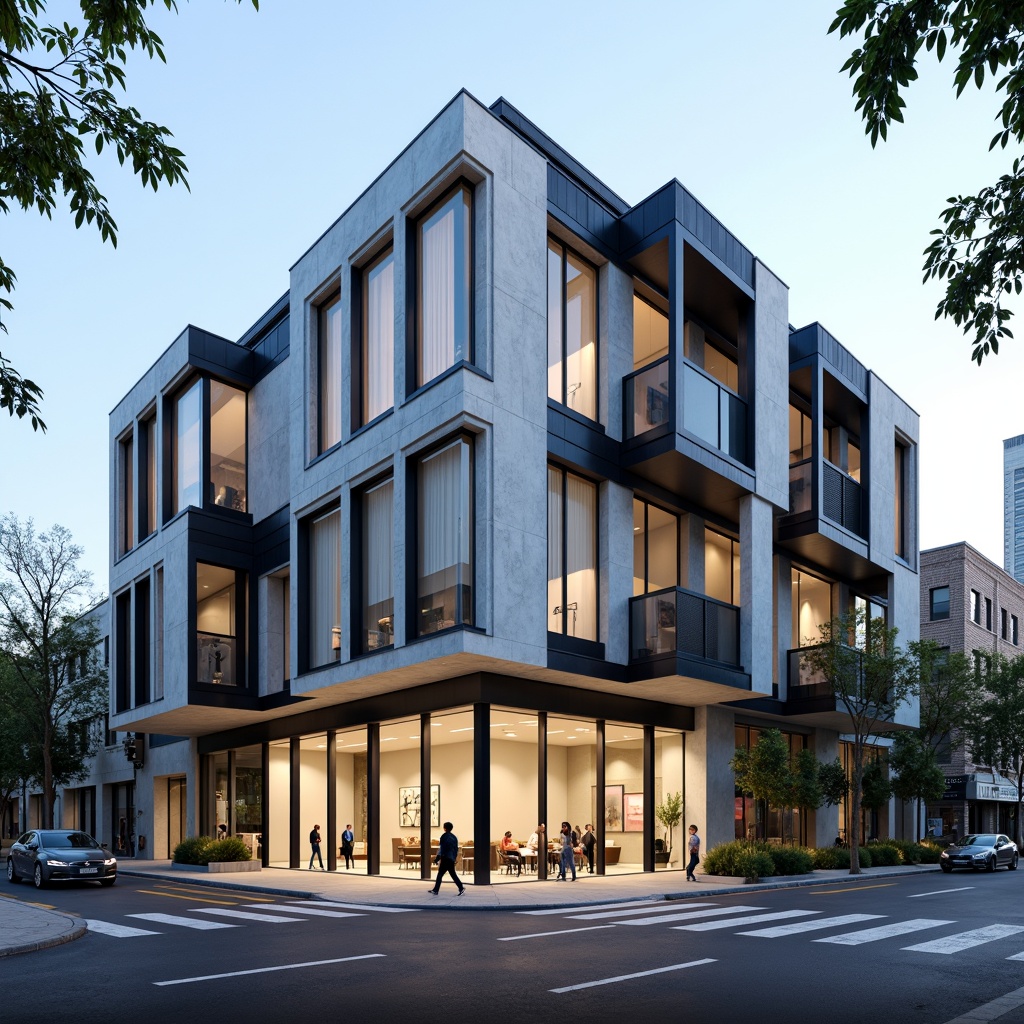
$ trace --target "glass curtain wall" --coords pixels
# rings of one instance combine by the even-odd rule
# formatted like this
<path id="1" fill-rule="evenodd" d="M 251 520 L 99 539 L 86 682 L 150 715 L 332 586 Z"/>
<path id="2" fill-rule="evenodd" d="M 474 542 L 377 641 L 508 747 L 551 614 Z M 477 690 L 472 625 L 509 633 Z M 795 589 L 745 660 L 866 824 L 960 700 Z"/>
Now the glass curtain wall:
<path id="1" fill-rule="evenodd" d="M 643 871 L 644 823 L 643 811 L 644 789 L 643 764 L 644 734 L 642 727 L 608 722 L 605 727 L 605 799 L 604 830 L 606 869 L 607 874 Z"/>
<path id="2" fill-rule="evenodd" d="M 302 737 L 300 741 L 299 792 L 300 868 L 306 868 L 311 862 L 311 848 L 308 838 L 315 825 L 319 825 L 321 838 L 320 851 L 324 869 L 327 865 L 329 844 L 333 841 L 327 830 L 327 738 L 325 733 Z M 320 869 L 320 859 L 313 859 L 312 866 L 316 869 Z"/>
<path id="3" fill-rule="evenodd" d="M 705 528 L 705 592 L 707 596 L 731 605 L 740 605 L 740 543 L 725 535 Z"/>
<path id="4" fill-rule="evenodd" d="M 234 786 L 232 796 L 234 804 L 234 833 L 246 843 L 253 858 L 259 860 L 262 854 L 262 823 L 263 789 L 262 750 L 261 745 L 253 745 L 235 750 L 234 756 Z"/>
<path id="5" fill-rule="evenodd" d="M 236 611 L 236 571 L 202 563 L 196 563 L 196 606 L 197 682 L 221 685 L 239 684 Z"/>
<path id="6" fill-rule="evenodd" d="M 802 845 L 806 843 L 807 830 L 802 811 L 798 809 L 777 807 L 743 793 L 737 788 L 735 792 L 734 825 L 736 839 L 762 840 L 778 845 Z M 735 727 L 735 747 L 749 750 L 755 746 L 762 732 L 759 727 L 740 725 Z M 796 758 L 797 753 L 807 745 L 807 737 L 801 734 L 782 732 L 783 737 L 788 743 L 791 762 Z"/>
<path id="7" fill-rule="evenodd" d="M 322 453 L 340 442 L 341 438 L 341 328 L 342 307 L 340 295 L 336 295 L 321 306 L 318 311 L 318 349 L 317 353 L 318 391 L 318 453 Z"/>
<path id="8" fill-rule="evenodd" d="M 393 552 L 394 548 L 393 507 L 394 483 L 388 479 L 367 490 L 363 495 L 362 504 L 364 541 L 363 550 L 363 616 L 364 650 L 368 651 L 393 644 L 394 617 Z"/>
<path id="9" fill-rule="evenodd" d="M 680 553 L 679 534 L 681 518 L 641 499 L 634 498 L 633 507 L 634 574 L 633 581 L 633 592 L 634 596 L 680 585 Z"/>
<path id="10" fill-rule="evenodd" d="M 489 834 L 492 838 L 492 882 L 505 882 L 537 879 L 536 859 L 528 849 L 507 854 L 498 852 L 506 831 L 511 831 L 516 848 L 524 848 L 538 821 L 537 797 L 538 739 L 538 720 L 535 714 L 513 709 L 492 708 L 490 715 L 490 736 L 489 749 L 491 780 L 491 814 Z"/>
<path id="11" fill-rule="evenodd" d="M 832 591 L 831 584 L 825 580 L 800 570 L 792 569 L 792 631 L 791 642 L 793 648 L 812 646 L 820 642 L 821 638 L 820 625 L 832 619 Z"/>
<path id="12" fill-rule="evenodd" d="M 210 466 L 209 499 L 213 504 L 242 512 L 246 511 L 247 472 L 246 423 L 247 398 L 245 392 L 215 380 L 210 381 Z"/>
<path id="13" fill-rule="evenodd" d="M 186 838 L 187 822 L 187 783 L 184 777 L 167 779 L 168 790 L 167 797 L 168 819 L 167 826 L 167 848 L 164 856 L 170 858 L 173 854 L 175 847 Z"/>
<path id="14" fill-rule="evenodd" d="M 474 835 L 474 741 L 475 733 L 472 708 L 464 708 L 431 717 L 431 786 L 428 803 L 423 801 L 423 814 L 430 810 L 432 849 L 436 848 L 442 829 L 440 825 L 446 820 L 450 820 L 460 841 L 461 855 L 456 869 L 465 884 L 473 879 Z M 446 875 L 445 886 L 452 884 Z M 487 742 L 482 736 L 479 742 Z"/>
<path id="15" fill-rule="evenodd" d="M 421 791 L 420 758 L 420 718 L 414 717 L 394 722 L 382 723 L 380 727 L 380 791 L 379 832 L 375 840 L 379 843 L 381 873 L 397 875 L 418 869 L 425 852 L 421 850 L 420 835 L 421 816 L 426 814 L 431 823 L 430 835 L 435 839 L 441 835 L 439 793 L 430 792 L 424 801 Z M 431 729 L 432 753 L 434 739 L 440 728 Z M 455 831 L 459 834 L 461 823 Z"/>
<path id="16" fill-rule="evenodd" d="M 286 739 L 269 744 L 269 777 L 267 789 L 269 835 L 264 835 L 264 843 L 268 848 L 268 864 L 275 867 L 289 867 L 291 794 L 290 787 L 290 741 Z"/>
<path id="17" fill-rule="evenodd" d="M 547 835 L 549 850 L 549 873 L 559 873 L 559 855 L 561 848 L 560 826 L 562 821 L 568 820 L 580 839 L 587 824 L 595 824 L 597 765 L 596 751 L 597 733 L 595 720 L 552 717 L 548 717 Z M 578 872 L 582 859 L 575 857 Z"/>
<path id="18" fill-rule="evenodd" d="M 686 797 L 684 771 L 685 735 L 675 731 L 656 729 L 655 734 L 655 843 L 655 869 L 669 868 L 675 870 L 685 869 L 688 858 L 686 843 L 690 821 L 685 818 Z M 667 805 L 675 795 L 680 799 L 681 816 L 677 824 L 671 824 Z"/>
<path id="19" fill-rule="evenodd" d="M 365 727 L 339 732 L 335 735 L 336 797 L 336 835 L 332 837 L 325 836 L 325 842 L 333 842 L 340 853 L 337 862 L 338 870 L 346 870 L 345 858 L 340 855 L 342 832 L 349 824 L 354 835 L 353 869 L 365 873 L 367 868 L 367 815 L 368 811 L 367 736 Z M 390 852 L 384 849 L 381 866 L 382 871 L 387 863 L 386 855 Z"/>
<path id="20" fill-rule="evenodd" d="M 191 387 L 177 398 L 175 406 L 175 429 L 172 474 L 174 481 L 174 498 L 173 513 L 177 513 L 190 506 L 200 506 L 203 502 L 200 476 L 202 441 L 202 380 L 197 380 Z"/>
<path id="21" fill-rule="evenodd" d="M 213 838 L 225 838 L 232 833 L 230 814 L 231 797 L 228 756 L 228 752 L 220 752 L 212 756 L 212 780 L 214 792 L 214 821 Z"/>
<path id="22" fill-rule="evenodd" d="M 597 274 L 595 268 L 553 238 L 548 241 L 548 315 L 549 397 L 590 419 L 597 419 L 597 374 L 596 370 L 597 332 Z"/>
<path id="23" fill-rule="evenodd" d="M 597 550 L 598 524 L 598 486 L 557 466 L 548 466 L 548 631 L 592 641 L 598 640 L 598 573 Z"/>
<path id="24" fill-rule="evenodd" d="M 362 362 L 363 424 L 368 423 L 394 406 L 394 260 L 393 251 L 389 250 L 369 266 L 363 274 L 363 343 Z"/>

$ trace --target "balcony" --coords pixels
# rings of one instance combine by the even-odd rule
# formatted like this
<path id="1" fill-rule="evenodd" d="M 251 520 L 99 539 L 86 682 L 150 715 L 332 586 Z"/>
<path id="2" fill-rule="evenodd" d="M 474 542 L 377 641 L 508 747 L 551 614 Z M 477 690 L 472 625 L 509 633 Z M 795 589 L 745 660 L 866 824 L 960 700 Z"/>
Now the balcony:
<path id="1" fill-rule="evenodd" d="M 626 438 L 637 437 L 659 427 L 668 427 L 672 421 L 669 356 L 665 356 L 624 377 L 625 419 Z"/>
<path id="2" fill-rule="evenodd" d="M 630 662 L 643 661 L 659 655 L 671 653 L 739 668 L 739 608 L 681 588 L 672 588 L 630 599 Z"/>
<path id="3" fill-rule="evenodd" d="M 236 637 L 201 631 L 197 631 L 197 682 L 206 684 L 232 686 L 237 685 L 236 670 Z"/>
<path id="4" fill-rule="evenodd" d="M 822 489 L 822 514 L 857 536 L 866 539 L 863 522 L 863 489 L 859 483 L 827 461 L 823 462 Z"/>

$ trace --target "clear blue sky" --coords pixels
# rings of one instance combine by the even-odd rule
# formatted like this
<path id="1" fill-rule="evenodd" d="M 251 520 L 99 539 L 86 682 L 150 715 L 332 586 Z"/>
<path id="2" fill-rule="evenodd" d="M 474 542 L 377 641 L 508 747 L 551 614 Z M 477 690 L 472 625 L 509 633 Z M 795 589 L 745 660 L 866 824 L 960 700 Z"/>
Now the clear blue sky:
<path id="1" fill-rule="evenodd" d="M 630 203 L 677 177 L 790 287 L 790 320 L 796 327 L 817 320 L 921 413 L 921 544 L 926 548 L 965 539 L 1002 565 L 1002 439 L 1024 431 L 1020 388 L 1024 335 L 979 370 L 970 361 L 970 345 L 953 325 L 933 320 L 938 286 L 921 286 L 921 253 L 948 195 L 976 190 L 1009 165 L 1010 155 L 987 152 L 997 105 L 989 91 L 954 99 L 950 66 L 926 66 L 908 98 L 908 122 L 873 152 L 854 111 L 849 79 L 838 72 L 852 45 L 826 35 L 837 2 L 593 2 L 584 6 L 532 1 L 441 10 L 410 2 L 355 6 L 331 0 L 262 0 L 261 9 L 207 1 L 151 15 L 166 44 L 168 65 L 131 59 L 127 97 L 146 117 L 170 127 L 189 164 L 191 188 L 150 192 L 105 154 L 96 171 L 121 232 L 116 251 L 59 209 L 52 222 L 18 211 L 3 219 L 0 248 L 19 278 L 0 351 L 45 388 L 45 436 L 4 418 L 0 425 L 0 511 L 67 526 L 85 549 L 85 563 L 105 591 L 108 565 L 108 413 L 189 322 L 235 340 L 288 286 L 288 267 L 462 86 L 487 104 L 503 95 Z M 51 14 L 62 19 L 78 5 L 53 2 Z"/>

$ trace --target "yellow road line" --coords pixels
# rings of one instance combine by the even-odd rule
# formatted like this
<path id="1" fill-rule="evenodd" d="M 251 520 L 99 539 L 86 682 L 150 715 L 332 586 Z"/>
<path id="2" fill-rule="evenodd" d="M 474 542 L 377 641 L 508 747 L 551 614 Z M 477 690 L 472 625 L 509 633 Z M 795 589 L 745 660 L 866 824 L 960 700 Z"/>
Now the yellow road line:
<path id="1" fill-rule="evenodd" d="M 822 890 L 814 890 L 811 894 L 816 895 L 835 894 L 872 889 L 894 886 L 897 883 L 881 883 L 874 885 L 858 886 L 854 887 L 850 886 L 845 886 L 841 889 L 820 891 Z"/>
<path id="2" fill-rule="evenodd" d="M 222 892 L 226 895 L 230 894 L 235 896 L 239 899 L 243 899 L 249 902 L 267 902 L 272 903 L 277 901 L 276 897 L 261 897 L 255 896 L 247 892 L 243 892 L 234 890 L 217 890 Z M 211 887 L 200 887 L 173 885 L 157 883 L 158 888 L 184 892 L 211 892 Z"/>
<path id="3" fill-rule="evenodd" d="M 218 900 L 192 896 L 177 895 L 172 893 L 149 890 L 137 890 L 138 893 L 162 896 L 166 898 L 173 898 L 195 902 L 203 902 L 216 904 L 226 906 L 236 906 L 238 901 L 232 901 Z"/>

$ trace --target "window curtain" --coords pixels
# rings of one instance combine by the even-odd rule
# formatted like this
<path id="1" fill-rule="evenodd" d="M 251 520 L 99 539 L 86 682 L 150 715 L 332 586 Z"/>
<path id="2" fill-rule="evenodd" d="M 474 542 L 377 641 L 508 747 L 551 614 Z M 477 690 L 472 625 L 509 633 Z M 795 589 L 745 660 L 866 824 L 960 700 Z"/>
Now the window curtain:
<path id="1" fill-rule="evenodd" d="M 419 386 L 426 383 L 454 364 L 456 283 L 455 278 L 456 214 L 453 200 L 422 225 L 420 239 L 420 367 Z"/>
<path id="2" fill-rule="evenodd" d="M 309 548 L 309 662 L 311 669 L 340 659 L 340 511 L 336 510 L 312 522 L 310 527 Z"/>
<path id="3" fill-rule="evenodd" d="M 389 480 L 366 492 L 364 496 L 364 522 L 365 540 L 364 557 L 365 629 L 378 630 L 378 618 L 391 614 L 393 595 L 393 567 L 392 556 L 394 543 L 393 524 L 393 481 Z"/>
<path id="4" fill-rule="evenodd" d="M 176 418 L 177 470 L 176 491 L 177 501 L 175 512 L 192 505 L 197 506 L 201 505 L 200 469 L 202 437 L 201 432 L 202 382 L 198 381 L 177 400 Z"/>
<path id="5" fill-rule="evenodd" d="M 366 346 L 364 354 L 364 422 L 368 422 L 393 407 L 394 327 L 394 254 L 389 254 L 368 271 L 366 298 Z"/>
<path id="6" fill-rule="evenodd" d="M 566 352 L 566 404 L 575 411 L 591 419 L 596 419 L 597 398 L 596 389 L 596 276 L 593 268 L 568 252 L 566 257 L 565 310 Z"/>
<path id="7" fill-rule="evenodd" d="M 319 393 L 320 451 L 325 451 L 341 441 L 341 403 L 340 399 L 341 377 L 341 305 L 340 297 L 321 310 L 319 337 Z"/>
<path id="8" fill-rule="evenodd" d="M 566 633 L 588 640 L 597 640 L 597 486 L 575 475 L 566 474 L 566 573 L 567 594 Z M 573 603 L 577 606 L 575 610 L 568 610 Z"/>
<path id="9" fill-rule="evenodd" d="M 563 632 L 563 615 L 554 611 L 563 605 L 563 567 L 564 563 L 563 540 L 563 473 L 559 470 L 548 466 L 548 509 L 547 514 L 548 550 L 548 630 L 554 632 Z"/>
<path id="10" fill-rule="evenodd" d="M 548 246 L 547 271 L 547 315 L 548 345 L 548 397 L 559 403 L 564 403 L 565 399 L 563 391 L 562 313 L 562 247 L 549 239 Z"/>

